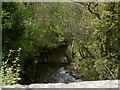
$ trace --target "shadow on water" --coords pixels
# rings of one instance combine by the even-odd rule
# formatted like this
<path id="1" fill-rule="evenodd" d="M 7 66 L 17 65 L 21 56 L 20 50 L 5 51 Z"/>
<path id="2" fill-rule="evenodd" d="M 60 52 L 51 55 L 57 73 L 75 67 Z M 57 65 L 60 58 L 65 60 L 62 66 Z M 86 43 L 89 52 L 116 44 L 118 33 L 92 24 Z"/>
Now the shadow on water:
<path id="1" fill-rule="evenodd" d="M 36 66 L 33 70 L 28 70 L 30 69 L 29 67 L 27 72 L 26 73 L 26 74 L 23 75 L 21 84 L 25 84 L 38 83 L 66 83 L 75 82 L 76 80 L 75 78 L 68 73 L 66 71 L 67 66 L 66 64 L 56 63 L 51 63 L 47 64 L 42 64 L 36 65 Z"/>
<path id="2" fill-rule="evenodd" d="M 56 48 L 52 47 L 53 48 L 46 46 L 48 45 L 44 46 L 41 50 L 38 50 L 39 54 L 38 57 L 35 57 L 31 55 L 28 55 L 28 56 L 24 62 L 23 69 L 24 73 L 23 71 L 21 77 L 22 78 L 20 82 L 21 84 L 25 84 L 40 83 L 66 83 L 75 82 L 76 80 L 75 78 L 68 73 L 66 72 L 66 68 L 69 66 L 70 62 L 70 61 L 66 54 L 66 50 L 67 50 L 69 44 L 63 44 L 65 43 L 61 44 L 55 47 Z M 33 59 L 36 58 L 38 59 Z"/>

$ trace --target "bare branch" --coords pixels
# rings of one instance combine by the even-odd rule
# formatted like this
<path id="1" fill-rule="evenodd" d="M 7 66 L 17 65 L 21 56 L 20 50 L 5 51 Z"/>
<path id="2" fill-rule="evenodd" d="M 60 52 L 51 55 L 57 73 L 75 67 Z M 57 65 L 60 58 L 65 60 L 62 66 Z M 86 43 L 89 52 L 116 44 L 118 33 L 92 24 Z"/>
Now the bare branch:
<path id="1" fill-rule="evenodd" d="M 90 8 L 92 3 L 87 3 L 77 2 L 77 3 L 88 7 L 88 11 L 92 14 L 93 14 L 100 20 L 101 19 L 99 14 L 91 10 L 91 8 Z M 95 6 L 96 7 L 98 4 L 95 5 Z"/>
<path id="2" fill-rule="evenodd" d="M 89 12 L 93 14 L 99 19 L 101 19 L 99 14 L 95 12 L 90 9 L 92 3 L 89 3 L 88 8 Z"/>

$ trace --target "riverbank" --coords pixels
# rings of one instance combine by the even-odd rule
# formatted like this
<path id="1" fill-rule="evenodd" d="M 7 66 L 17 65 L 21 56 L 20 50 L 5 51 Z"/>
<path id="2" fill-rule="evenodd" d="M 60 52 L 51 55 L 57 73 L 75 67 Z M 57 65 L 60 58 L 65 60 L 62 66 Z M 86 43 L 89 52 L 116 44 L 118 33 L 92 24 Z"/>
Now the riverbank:
<path id="1" fill-rule="evenodd" d="M 32 88 L 114 88 L 118 88 L 120 85 L 120 80 L 103 80 L 101 81 L 90 81 L 76 82 L 67 84 L 61 83 L 55 83 L 41 84 L 37 83 L 37 84 L 23 85 L 16 84 L 16 85 L 5 86 L 1 87 L 1 89 L 4 88 L 24 88 L 26 90 L 27 88 L 31 88 L 30 90 L 32 90 Z"/>

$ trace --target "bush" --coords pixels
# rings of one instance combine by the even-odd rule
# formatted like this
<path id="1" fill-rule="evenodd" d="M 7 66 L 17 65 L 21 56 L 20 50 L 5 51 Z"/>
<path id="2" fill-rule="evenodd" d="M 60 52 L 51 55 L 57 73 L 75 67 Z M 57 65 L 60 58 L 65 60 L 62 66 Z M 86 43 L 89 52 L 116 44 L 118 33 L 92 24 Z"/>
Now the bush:
<path id="1" fill-rule="evenodd" d="M 118 65 L 116 59 L 112 58 L 110 60 L 105 57 L 104 58 L 98 59 L 91 59 L 93 58 L 89 59 L 86 59 L 80 62 L 79 61 L 79 66 L 78 68 L 81 75 L 79 78 L 82 78 L 82 80 L 109 80 L 118 79 Z"/>
<path id="2" fill-rule="evenodd" d="M 1 79 L 0 83 L 1 87 L 3 85 L 8 85 L 15 84 L 22 78 L 18 77 L 21 75 L 19 73 L 21 69 L 20 68 L 19 60 L 21 48 L 17 49 L 19 50 L 9 50 L 9 53 L 7 57 L 6 61 L 4 61 L 2 62 L 2 66 L 0 70 L 0 81 Z M 11 59 L 13 59 L 13 56 L 11 55 L 16 54 L 17 51 L 17 54 L 15 58 L 14 56 L 14 60 L 12 60 Z M 10 59 L 12 61 L 10 63 Z"/>

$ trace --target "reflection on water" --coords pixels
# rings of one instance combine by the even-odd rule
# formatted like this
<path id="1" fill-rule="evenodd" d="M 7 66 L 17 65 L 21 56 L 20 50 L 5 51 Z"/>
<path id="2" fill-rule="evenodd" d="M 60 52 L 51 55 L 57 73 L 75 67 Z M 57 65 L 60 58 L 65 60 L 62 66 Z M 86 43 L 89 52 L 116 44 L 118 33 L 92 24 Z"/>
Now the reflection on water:
<path id="1" fill-rule="evenodd" d="M 55 64 L 37 64 L 35 68 L 31 68 L 34 70 L 30 70 L 30 67 L 26 75 L 26 77 L 24 77 L 23 84 L 39 83 L 68 83 L 77 81 L 79 80 L 77 80 L 72 76 L 68 73 L 66 71 L 66 69 L 65 71 L 67 65 L 65 64 L 59 64 L 61 63 L 57 64 L 53 63 Z"/>

